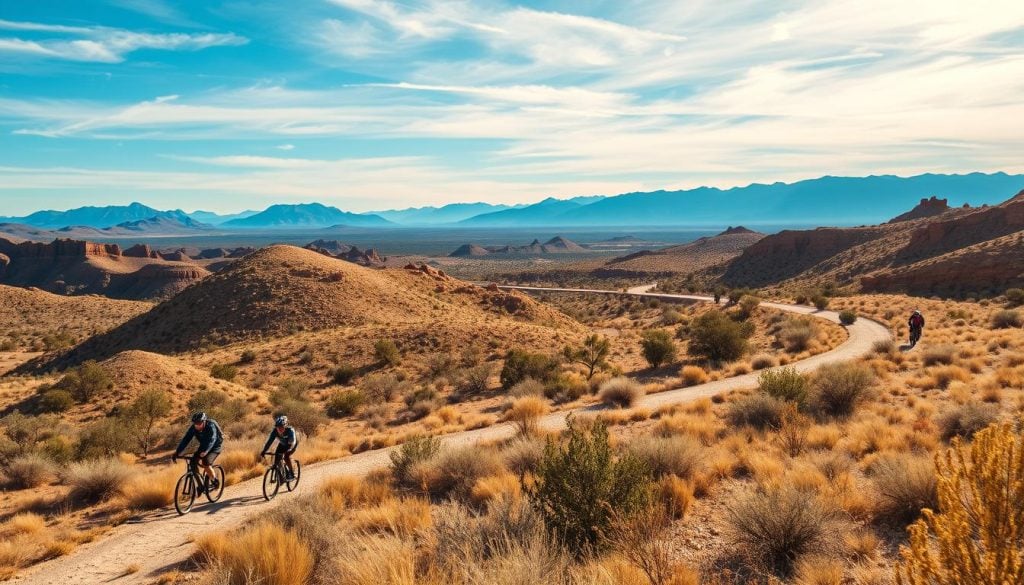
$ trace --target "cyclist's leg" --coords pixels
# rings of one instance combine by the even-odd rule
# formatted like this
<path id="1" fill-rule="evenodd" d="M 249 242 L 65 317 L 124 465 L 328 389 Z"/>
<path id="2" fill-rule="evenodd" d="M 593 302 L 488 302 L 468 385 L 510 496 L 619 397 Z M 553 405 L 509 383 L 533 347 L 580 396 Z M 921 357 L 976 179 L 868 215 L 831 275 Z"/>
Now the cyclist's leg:
<path id="1" fill-rule="evenodd" d="M 220 453 L 218 452 L 209 452 L 202 460 L 205 474 L 208 478 L 212 479 L 216 479 L 212 469 L 212 466 Z"/>

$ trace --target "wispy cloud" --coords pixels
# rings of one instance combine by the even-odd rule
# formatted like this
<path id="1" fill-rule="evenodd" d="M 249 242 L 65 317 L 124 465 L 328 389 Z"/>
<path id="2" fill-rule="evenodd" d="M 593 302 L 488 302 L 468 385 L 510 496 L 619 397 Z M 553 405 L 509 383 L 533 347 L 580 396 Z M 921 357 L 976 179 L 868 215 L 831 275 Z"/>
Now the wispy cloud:
<path id="1" fill-rule="evenodd" d="M 76 61 L 115 63 L 123 61 L 128 54 L 141 49 L 176 50 L 198 50 L 216 46 L 241 45 L 249 42 L 246 38 L 230 33 L 146 33 L 106 27 L 88 27 L 53 25 L 40 23 L 0 20 L 0 30 L 58 34 L 65 36 L 40 39 L 28 39 L 16 37 L 0 37 L 0 52 L 11 52 L 29 56 Z"/>

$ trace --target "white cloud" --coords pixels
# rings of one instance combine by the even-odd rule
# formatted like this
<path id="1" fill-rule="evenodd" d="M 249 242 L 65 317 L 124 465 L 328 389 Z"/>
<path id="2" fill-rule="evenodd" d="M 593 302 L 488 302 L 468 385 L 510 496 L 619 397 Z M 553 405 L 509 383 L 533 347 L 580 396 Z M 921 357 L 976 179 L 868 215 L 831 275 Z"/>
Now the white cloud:
<path id="1" fill-rule="evenodd" d="M 285 143 L 287 144 L 281 144 L 275 147 L 277 148 L 277 149 L 286 151 L 290 151 L 295 149 L 295 145 Z"/>
<path id="2" fill-rule="evenodd" d="M 231 33 L 143 33 L 105 27 L 78 27 L 0 20 L 0 30 L 50 33 L 67 35 L 67 37 L 28 40 L 14 37 L 0 38 L 0 52 L 11 52 L 48 58 L 76 61 L 115 63 L 123 61 L 126 55 L 139 49 L 182 50 L 200 50 L 208 47 L 246 44 L 248 39 Z"/>

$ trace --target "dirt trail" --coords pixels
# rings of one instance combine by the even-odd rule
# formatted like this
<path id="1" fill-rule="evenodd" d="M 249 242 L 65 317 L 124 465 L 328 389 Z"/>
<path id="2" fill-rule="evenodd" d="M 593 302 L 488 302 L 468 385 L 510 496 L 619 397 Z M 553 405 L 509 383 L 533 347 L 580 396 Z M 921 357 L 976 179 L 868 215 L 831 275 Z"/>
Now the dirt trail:
<path id="1" fill-rule="evenodd" d="M 270 503 L 264 502 L 261 493 L 261 477 L 226 488 L 222 501 L 213 505 L 200 501 L 189 515 L 177 516 L 173 509 L 147 515 L 139 523 L 122 525 L 95 542 L 83 545 L 70 555 L 42 563 L 26 570 L 14 578 L 13 582 L 28 585 L 59 585 L 113 583 L 152 583 L 159 573 L 186 561 L 191 551 L 191 536 L 212 530 L 227 531 L 240 525 L 251 516 L 297 496 L 283 493 Z M 892 339 L 886 326 L 865 318 L 861 318 L 847 328 L 849 336 L 844 343 L 829 351 L 792 364 L 801 372 L 811 371 L 827 363 L 852 359 L 869 353 L 876 341 Z M 340 475 L 359 475 L 388 464 L 390 449 L 381 449 L 313 465 L 303 469 L 302 481 L 297 493 L 311 493 L 329 477 Z M 737 389 L 753 387 L 757 382 L 757 374 L 753 373 L 691 387 L 666 391 L 644 397 L 636 406 L 653 409 L 666 405 L 683 403 Z M 631 288 L 629 293 L 594 289 L 569 289 L 526 287 L 501 287 L 523 290 L 604 294 L 626 294 L 670 300 L 713 302 L 712 297 L 651 293 L 652 285 Z M 509 437 L 515 432 L 510 424 L 499 424 L 485 428 L 443 436 L 444 443 L 450 446 L 467 445 Z M 763 306 L 838 322 L 838 314 L 830 311 L 817 311 L 811 307 L 764 302 Z M 596 406 L 549 414 L 541 420 L 541 428 L 555 430 L 564 428 L 566 416 L 574 412 L 598 410 Z M 126 575 L 126 568 L 132 564 L 139 570 Z"/>

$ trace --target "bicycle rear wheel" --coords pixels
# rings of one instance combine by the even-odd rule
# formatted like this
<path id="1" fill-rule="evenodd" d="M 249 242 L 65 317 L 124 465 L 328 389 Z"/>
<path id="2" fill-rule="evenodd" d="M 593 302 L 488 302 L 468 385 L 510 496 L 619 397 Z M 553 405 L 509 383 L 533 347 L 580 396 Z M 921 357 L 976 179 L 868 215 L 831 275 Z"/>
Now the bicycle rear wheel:
<path id="1" fill-rule="evenodd" d="M 294 476 L 292 480 L 286 482 L 286 489 L 290 492 L 297 488 L 300 480 L 301 472 L 301 465 L 300 461 L 296 460 L 292 460 L 292 464 Z"/>
<path id="2" fill-rule="evenodd" d="M 205 491 L 207 499 L 211 503 L 215 503 L 222 497 L 225 486 L 225 472 L 221 466 L 211 466 L 215 479 L 218 481 L 218 485 L 216 489 L 211 489 L 209 477 L 204 475 L 204 480 L 207 489 Z"/>
<path id="3" fill-rule="evenodd" d="M 278 475 L 278 471 L 276 467 L 273 466 L 268 468 L 264 476 L 263 483 L 263 493 L 266 500 L 269 501 L 273 499 L 277 494 L 280 488 L 280 483 Z"/>
<path id="4" fill-rule="evenodd" d="M 181 515 L 188 513 L 191 509 L 196 498 L 196 490 L 195 481 L 191 473 L 186 473 L 176 482 L 174 497 L 174 503 L 176 511 Z"/>

